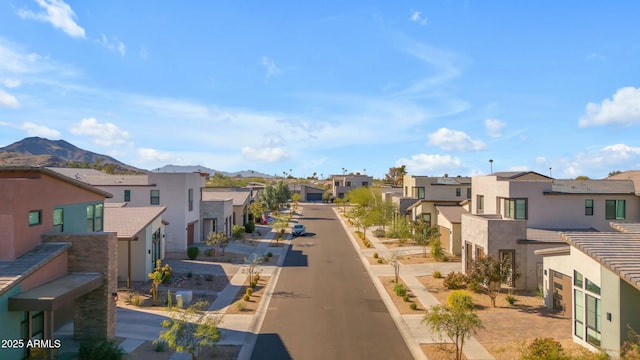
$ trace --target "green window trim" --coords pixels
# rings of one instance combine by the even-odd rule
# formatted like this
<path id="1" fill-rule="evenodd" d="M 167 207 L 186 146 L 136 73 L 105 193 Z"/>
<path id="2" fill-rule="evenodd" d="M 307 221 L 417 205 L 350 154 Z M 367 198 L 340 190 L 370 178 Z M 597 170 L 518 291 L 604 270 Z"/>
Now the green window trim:
<path id="1" fill-rule="evenodd" d="M 30 210 L 28 214 L 28 222 L 29 226 L 36 226 L 42 224 L 42 210 Z"/>

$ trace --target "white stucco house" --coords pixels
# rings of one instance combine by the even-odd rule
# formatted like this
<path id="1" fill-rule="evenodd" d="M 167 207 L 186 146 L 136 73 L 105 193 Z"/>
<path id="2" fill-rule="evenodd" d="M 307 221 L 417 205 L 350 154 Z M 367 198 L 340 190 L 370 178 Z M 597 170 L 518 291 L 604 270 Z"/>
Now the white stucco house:
<path id="1" fill-rule="evenodd" d="M 567 232 L 562 235 L 562 239 L 566 242 L 565 246 L 540 250 L 536 253 L 544 257 L 544 284 L 545 306 L 561 311 L 572 318 L 572 337 L 575 342 L 593 350 L 604 350 L 616 359 L 619 355 L 629 328 L 640 333 L 640 254 L 640 223 L 615 223 L 611 226 L 621 232 Z"/>
<path id="2" fill-rule="evenodd" d="M 629 180 L 558 180 L 533 172 L 512 172 L 510 173 L 497 173 L 487 176 L 477 176 L 472 178 L 472 195 L 471 214 L 462 214 L 461 221 L 462 263 L 463 271 L 468 271 L 473 259 L 489 254 L 499 257 L 510 257 L 514 266 L 521 276 L 513 285 L 517 288 L 534 289 L 542 286 L 542 256 L 534 254 L 536 250 L 562 244 L 561 232 L 570 231 L 611 231 L 610 221 L 640 221 L 640 198 L 636 197 L 633 182 Z"/>

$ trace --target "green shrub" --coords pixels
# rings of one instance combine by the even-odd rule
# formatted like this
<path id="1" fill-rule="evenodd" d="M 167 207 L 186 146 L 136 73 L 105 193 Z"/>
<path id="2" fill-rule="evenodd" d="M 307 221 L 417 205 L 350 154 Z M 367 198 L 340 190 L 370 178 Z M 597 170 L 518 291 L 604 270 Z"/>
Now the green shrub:
<path id="1" fill-rule="evenodd" d="M 253 289 L 254 288 L 256 287 L 257 283 L 258 282 L 251 282 L 249 287 Z"/>
<path id="2" fill-rule="evenodd" d="M 268 256 L 264 256 L 263 258 L 263 262 L 269 262 L 270 258 Z"/>
<path id="3" fill-rule="evenodd" d="M 255 231 L 255 226 L 254 222 L 250 222 L 252 221 L 248 222 L 244 225 L 244 229 L 245 233 L 253 233 L 254 229 Z"/>
<path id="4" fill-rule="evenodd" d="M 379 254 L 376 252 L 373 253 L 373 258 L 378 259 L 379 258 Z"/>
<path id="5" fill-rule="evenodd" d="M 405 294 L 403 297 L 403 301 L 405 302 L 409 302 L 410 300 L 409 295 Z"/>
<path id="6" fill-rule="evenodd" d="M 164 352 L 165 350 L 165 343 L 161 341 L 159 341 L 155 343 L 156 346 L 154 350 L 156 352 Z"/>
<path id="7" fill-rule="evenodd" d="M 525 348 L 523 349 L 521 359 L 524 360 L 558 360 L 569 359 L 569 357 L 565 354 L 561 344 L 557 341 L 551 338 L 536 338 Z"/>
<path id="8" fill-rule="evenodd" d="M 236 302 L 236 306 L 239 311 L 241 311 L 241 312 L 246 310 L 246 306 L 247 306 L 245 301 L 243 300 Z"/>
<path id="9" fill-rule="evenodd" d="M 246 294 L 250 296 L 252 295 L 253 289 L 251 288 L 247 288 L 246 290 Z"/>
<path id="10" fill-rule="evenodd" d="M 514 296 L 510 295 L 507 295 L 506 298 L 505 298 L 508 303 L 513 306 L 517 300 Z"/>
<path id="11" fill-rule="evenodd" d="M 463 290 L 455 290 L 451 292 L 447 298 L 447 305 L 452 308 L 459 309 L 463 309 L 470 310 L 474 308 L 473 297 L 467 292 Z"/>
<path id="12" fill-rule="evenodd" d="M 246 294 L 244 294 L 243 299 L 243 301 L 249 301 L 250 299 L 250 295 Z"/>
<path id="13" fill-rule="evenodd" d="M 433 276 L 434 278 L 439 279 L 443 277 L 441 272 L 439 271 L 434 271 Z"/>
<path id="14" fill-rule="evenodd" d="M 79 348 L 78 357 L 79 360 L 92 360 L 96 359 L 105 360 L 119 360 L 124 358 L 124 351 L 118 346 L 111 341 L 103 340 L 95 340 L 93 341 L 86 341 L 81 343 Z"/>
<path id="15" fill-rule="evenodd" d="M 190 270 L 187 275 L 188 278 L 191 278 L 193 275 L 192 271 Z"/>
<path id="16" fill-rule="evenodd" d="M 141 294 L 140 294 L 136 292 L 132 292 L 134 293 L 130 293 L 129 296 L 128 300 L 129 304 L 136 306 L 142 306 L 144 299 Z"/>
<path id="17" fill-rule="evenodd" d="M 377 261 L 377 263 L 381 264 L 384 263 L 384 259 L 380 258 L 378 258 Z"/>
<path id="18" fill-rule="evenodd" d="M 271 257 L 273 257 L 273 253 L 272 252 L 268 252 L 267 256 L 270 258 Z"/>
<path id="19" fill-rule="evenodd" d="M 417 305 L 415 302 L 410 304 L 410 308 L 413 310 L 417 310 Z"/>
<path id="20" fill-rule="evenodd" d="M 373 231 L 374 236 L 379 238 L 384 237 L 385 237 L 385 231 L 381 229 L 377 229 Z"/>
<path id="21" fill-rule="evenodd" d="M 187 254 L 188 258 L 192 260 L 196 259 L 199 254 L 199 248 L 194 246 L 192 246 L 187 249 Z"/>
<path id="22" fill-rule="evenodd" d="M 452 290 L 465 288 L 467 284 L 467 276 L 460 272 L 451 272 L 444 278 L 443 284 L 446 289 L 452 289 Z"/>
<path id="23" fill-rule="evenodd" d="M 254 274 L 253 278 L 253 282 L 257 284 L 259 282 L 260 278 L 260 274 L 256 273 L 257 274 Z"/>
<path id="24" fill-rule="evenodd" d="M 208 257 L 212 257 L 213 255 L 213 249 L 205 249 L 204 252 L 204 256 Z"/>
<path id="25" fill-rule="evenodd" d="M 394 285 L 394 292 L 399 296 L 405 296 L 407 291 L 407 290 L 403 284 L 399 283 L 398 283 Z"/>

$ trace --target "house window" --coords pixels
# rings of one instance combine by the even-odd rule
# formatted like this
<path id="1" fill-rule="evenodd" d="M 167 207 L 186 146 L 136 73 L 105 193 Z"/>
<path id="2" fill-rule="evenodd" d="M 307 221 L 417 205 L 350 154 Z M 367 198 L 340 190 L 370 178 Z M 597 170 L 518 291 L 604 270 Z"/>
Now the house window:
<path id="1" fill-rule="evenodd" d="M 193 189 L 188 189 L 188 211 L 193 211 Z"/>
<path id="2" fill-rule="evenodd" d="M 103 231 L 103 215 L 104 205 L 102 204 L 96 204 L 95 207 L 95 229 L 94 231 L 98 232 Z"/>
<path id="3" fill-rule="evenodd" d="M 588 294 L 585 295 L 586 301 L 586 341 L 590 344 L 599 347 L 601 344 L 601 306 L 600 299 L 597 298 Z"/>
<path id="4" fill-rule="evenodd" d="M 103 204 L 96 204 L 94 205 L 88 205 L 86 209 L 87 217 L 86 216 L 87 222 L 87 232 L 98 232 L 103 231 Z"/>
<path id="5" fill-rule="evenodd" d="M 513 219 L 527 219 L 527 199 L 505 199 L 504 204 L 505 217 Z"/>
<path id="6" fill-rule="evenodd" d="M 405 187 L 404 196 L 408 196 L 407 197 L 409 196 L 408 190 L 408 188 L 406 185 Z"/>
<path id="7" fill-rule="evenodd" d="M 460 197 L 461 195 L 461 188 L 457 187 L 459 188 L 456 188 L 456 197 Z"/>
<path id="8" fill-rule="evenodd" d="M 592 293 L 600 295 L 601 290 L 599 286 L 592 282 L 588 279 L 586 279 L 585 286 L 586 290 L 592 292 Z"/>
<path id="9" fill-rule="evenodd" d="M 585 215 L 590 216 L 594 215 L 593 214 L 594 208 L 594 203 L 592 199 L 586 199 L 585 202 Z"/>
<path id="10" fill-rule="evenodd" d="M 39 225 L 41 224 L 41 220 L 42 210 L 33 210 L 29 212 L 28 216 L 29 226 L 34 226 Z"/>
<path id="11" fill-rule="evenodd" d="M 414 187 L 413 190 L 413 197 L 416 197 L 420 199 L 424 199 L 425 197 L 425 188 L 423 187 Z"/>
<path id="12" fill-rule="evenodd" d="M 340 182 L 339 181 L 335 181 L 334 184 L 334 186 L 338 187 L 339 185 L 340 187 Z"/>
<path id="13" fill-rule="evenodd" d="M 430 228 L 432 226 L 431 221 L 431 214 L 429 213 L 425 213 L 427 214 L 422 214 L 422 219 L 425 223 L 427 228 Z M 425 228 L 425 233 L 426 231 L 426 229 Z"/>
<path id="14" fill-rule="evenodd" d="M 584 339 L 584 296 L 582 290 L 574 289 L 574 303 L 575 301 L 574 308 L 574 334 L 581 339 Z"/>
<path id="15" fill-rule="evenodd" d="M 369 183 L 365 181 L 363 181 L 362 184 L 363 187 L 368 187 L 369 185 Z"/>
<path id="16" fill-rule="evenodd" d="M 484 250 L 485 249 L 481 247 L 476 245 L 475 250 L 475 259 L 479 259 L 483 258 L 485 254 Z"/>
<path id="17" fill-rule="evenodd" d="M 56 208 L 53 212 L 53 223 L 54 231 L 57 232 L 63 232 L 64 230 L 64 210 L 60 208 Z"/>
<path id="18" fill-rule="evenodd" d="M 124 190 L 124 201 L 126 202 L 130 202 L 131 200 L 131 190 Z"/>
<path id="19" fill-rule="evenodd" d="M 467 199 L 471 199 L 472 193 L 471 188 L 467 188 Z"/>
<path id="20" fill-rule="evenodd" d="M 515 286 L 515 280 L 513 275 L 515 267 L 515 250 L 513 249 L 509 249 L 505 250 L 499 250 L 499 256 L 500 260 L 505 260 L 506 258 L 506 261 L 509 265 L 509 274 L 507 282 L 507 285 L 513 287 Z"/>
<path id="21" fill-rule="evenodd" d="M 574 270 L 574 286 L 581 288 L 583 287 L 583 275 L 580 273 Z"/>
<path id="22" fill-rule="evenodd" d="M 626 213 L 625 209 L 626 205 L 625 200 L 605 200 L 605 218 L 608 219 L 624 220 Z"/>
<path id="23" fill-rule="evenodd" d="M 351 181 L 346 181 L 345 184 L 345 186 L 350 187 L 351 185 Z"/>
<path id="24" fill-rule="evenodd" d="M 41 311 L 36 312 L 34 311 L 25 311 L 21 323 L 20 322 L 21 339 L 27 340 L 30 339 L 43 339 L 44 329 L 44 313 Z M 27 353 L 28 349 L 24 346 L 24 358 L 27 358 L 28 354 Z"/>
<path id="25" fill-rule="evenodd" d="M 150 204 L 153 205 L 159 205 L 160 203 L 160 190 L 150 190 Z"/>

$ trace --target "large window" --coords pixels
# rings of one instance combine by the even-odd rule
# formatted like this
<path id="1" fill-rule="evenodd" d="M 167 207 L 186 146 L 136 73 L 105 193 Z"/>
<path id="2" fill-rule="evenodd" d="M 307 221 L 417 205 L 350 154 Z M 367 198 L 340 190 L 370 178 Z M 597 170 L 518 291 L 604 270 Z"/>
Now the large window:
<path id="1" fill-rule="evenodd" d="M 188 211 L 193 211 L 193 202 L 194 200 L 193 195 L 194 197 L 193 189 L 188 189 Z"/>
<path id="2" fill-rule="evenodd" d="M 129 189 L 125 190 L 124 191 L 124 201 L 126 202 L 130 202 L 131 200 L 131 190 L 127 190 Z"/>
<path id="3" fill-rule="evenodd" d="M 64 210 L 60 208 L 56 208 L 53 212 L 53 223 L 54 231 L 57 232 L 63 232 L 64 230 Z"/>
<path id="4" fill-rule="evenodd" d="M 351 181 L 345 181 L 345 185 L 346 187 L 350 187 L 351 185 Z"/>
<path id="5" fill-rule="evenodd" d="M 413 197 L 416 197 L 420 199 L 424 199 L 425 197 L 425 188 L 423 187 L 414 187 L 413 190 Z"/>
<path id="6" fill-rule="evenodd" d="M 432 226 L 431 221 L 431 214 L 429 213 L 425 213 L 420 216 L 422 216 L 422 220 L 425 222 L 426 226 L 425 232 L 426 234 L 427 229 L 431 227 Z"/>
<path id="7" fill-rule="evenodd" d="M 505 217 L 513 219 L 527 219 L 527 199 L 505 199 L 504 204 Z"/>
<path id="8" fill-rule="evenodd" d="M 460 197 L 461 195 L 461 189 L 462 188 L 458 187 L 456 189 L 456 197 Z"/>
<path id="9" fill-rule="evenodd" d="M 370 184 L 366 181 L 363 181 L 362 183 L 362 187 L 368 187 L 369 185 Z"/>
<path id="10" fill-rule="evenodd" d="M 484 212 L 484 196 L 482 195 L 477 195 L 476 208 L 476 212 L 479 214 L 483 214 Z"/>
<path id="11" fill-rule="evenodd" d="M 580 272 L 574 271 L 574 335 L 579 338 L 596 347 L 600 347 L 601 343 L 602 322 L 601 305 L 601 300 L 599 296 L 601 290 L 599 286 L 583 276 Z"/>
<path id="12" fill-rule="evenodd" d="M 153 205 L 159 205 L 160 203 L 160 190 L 150 190 L 150 204 Z"/>
<path id="13" fill-rule="evenodd" d="M 31 210 L 33 211 L 29 211 L 28 218 L 29 226 L 34 226 L 39 225 L 41 224 L 41 220 L 42 210 Z"/>
<path id="14" fill-rule="evenodd" d="M 605 218 L 607 219 L 624 220 L 626 216 L 626 204 L 625 200 L 605 200 Z"/>
<path id="15" fill-rule="evenodd" d="M 98 232 L 103 231 L 103 204 L 97 204 L 93 205 L 88 205 L 86 209 L 87 229 L 88 232 Z"/>
<path id="16" fill-rule="evenodd" d="M 586 199 L 585 202 L 585 215 L 590 216 L 592 216 L 594 212 L 594 201 L 591 199 Z"/>

